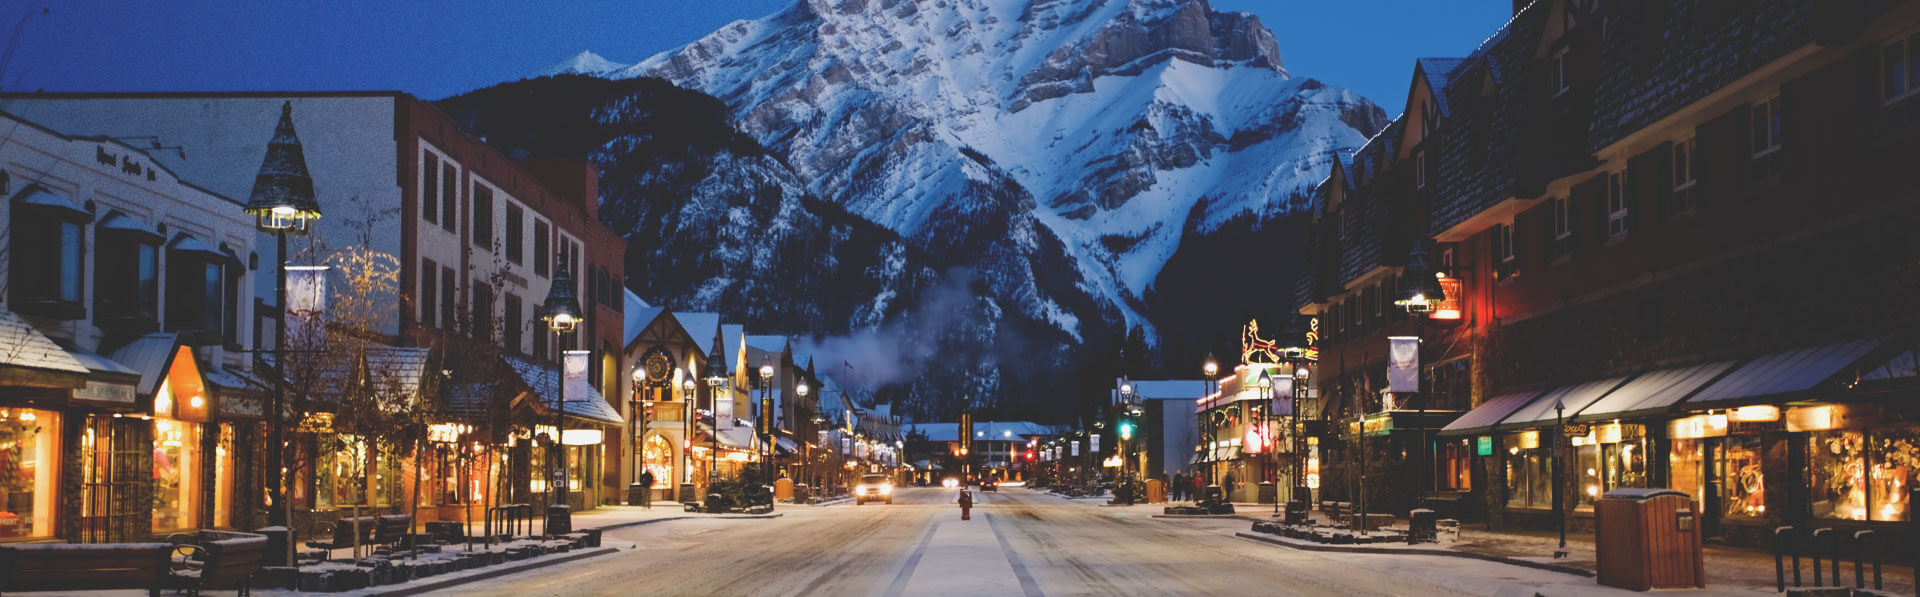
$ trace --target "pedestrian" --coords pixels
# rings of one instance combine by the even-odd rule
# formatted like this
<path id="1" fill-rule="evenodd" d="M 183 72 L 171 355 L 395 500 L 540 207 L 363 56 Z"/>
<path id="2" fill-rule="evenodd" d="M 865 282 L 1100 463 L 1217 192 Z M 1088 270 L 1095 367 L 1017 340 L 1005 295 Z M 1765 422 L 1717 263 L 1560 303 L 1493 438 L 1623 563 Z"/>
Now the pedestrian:
<path id="1" fill-rule="evenodd" d="M 640 498 L 641 504 L 644 509 L 651 509 L 653 486 L 655 482 L 655 478 L 651 471 L 643 469 L 638 481 L 643 488 L 640 494 Z"/>
<path id="2" fill-rule="evenodd" d="M 1171 487 L 1172 494 L 1169 498 L 1173 501 L 1181 501 L 1184 495 L 1186 484 L 1186 475 L 1183 473 L 1176 473 L 1172 480 Z"/>
<path id="3" fill-rule="evenodd" d="M 1233 502 L 1232 498 L 1235 487 L 1236 479 L 1232 473 L 1229 473 L 1224 476 L 1222 486 L 1224 495 L 1222 501 Z"/>
<path id="4" fill-rule="evenodd" d="M 1196 473 L 1191 479 L 1191 491 L 1188 496 L 1192 501 L 1199 502 L 1204 496 L 1205 489 L 1204 478 L 1200 475 Z"/>

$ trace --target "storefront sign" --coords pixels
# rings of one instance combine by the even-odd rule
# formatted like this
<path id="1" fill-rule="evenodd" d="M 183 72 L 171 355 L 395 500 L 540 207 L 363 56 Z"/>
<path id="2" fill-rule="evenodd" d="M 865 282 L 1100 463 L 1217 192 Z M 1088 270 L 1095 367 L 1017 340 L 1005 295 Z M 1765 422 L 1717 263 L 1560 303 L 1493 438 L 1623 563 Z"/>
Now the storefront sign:
<path id="1" fill-rule="evenodd" d="M 1828 430 L 1863 426 L 1871 423 L 1877 413 L 1877 409 L 1869 405 L 1831 404 L 1815 406 L 1792 408 L 1785 415 L 1787 430 L 1793 432 Z"/>
<path id="2" fill-rule="evenodd" d="M 1779 407 L 1768 405 L 1756 405 L 1733 409 L 1728 416 L 1731 421 L 1744 423 L 1757 422 L 1771 422 L 1780 420 L 1781 414 Z"/>
<path id="3" fill-rule="evenodd" d="M 304 433 L 332 433 L 333 413 L 316 412 L 307 414 L 296 426 L 296 431 Z"/>
<path id="4" fill-rule="evenodd" d="M 584 428 L 580 429 L 565 429 L 562 444 L 570 446 L 600 445 L 604 440 L 604 433 L 601 429 L 591 428 Z"/>
<path id="5" fill-rule="evenodd" d="M 1318 317 L 1311 317 L 1308 321 L 1308 331 L 1305 338 L 1305 349 L 1303 357 L 1308 363 L 1316 363 L 1319 359 L 1319 342 L 1320 338 Z"/>
<path id="6" fill-rule="evenodd" d="M 1389 342 L 1388 359 L 1388 391 L 1394 393 L 1416 393 L 1420 391 L 1419 384 L 1420 359 L 1419 352 L 1419 338 L 1411 336 L 1393 336 L 1388 338 Z"/>
<path id="7" fill-rule="evenodd" d="M 1591 424 L 1567 424 L 1562 426 L 1563 434 L 1568 437 L 1583 437 L 1588 436 L 1591 432 Z"/>
<path id="8" fill-rule="evenodd" d="M 243 417 L 254 418 L 264 418 L 267 409 L 265 398 L 257 395 L 223 392 L 217 395 L 218 399 L 214 401 L 214 410 L 217 416 L 231 418 Z"/>
<path id="9" fill-rule="evenodd" d="M 1491 436 L 1481 436 L 1476 439 L 1476 454 L 1479 456 L 1488 456 L 1492 455 L 1493 449 L 1493 441 Z"/>
<path id="10" fill-rule="evenodd" d="M 1672 439 L 1696 439 L 1712 437 L 1720 437 L 1727 434 L 1728 424 L 1726 416 L 1717 414 L 1711 415 L 1702 414 L 1673 420 L 1669 422 L 1668 436 Z"/>
<path id="11" fill-rule="evenodd" d="M 1462 280 L 1458 278 L 1448 276 L 1437 279 L 1444 293 L 1444 299 L 1434 303 L 1435 307 L 1429 318 L 1437 320 L 1458 320 L 1462 318 L 1461 300 L 1464 295 Z"/>
<path id="12" fill-rule="evenodd" d="M 71 391 L 71 399 L 78 400 L 108 403 L 126 406 L 133 406 L 136 401 L 136 391 L 134 386 L 126 384 L 110 383 L 88 380 L 85 386 Z"/>
<path id="13" fill-rule="evenodd" d="M 1364 421 L 1363 428 L 1364 433 L 1368 435 L 1380 435 L 1390 433 L 1393 428 L 1393 421 L 1391 416 L 1377 416 L 1375 417 L 1370 417 Z"/>

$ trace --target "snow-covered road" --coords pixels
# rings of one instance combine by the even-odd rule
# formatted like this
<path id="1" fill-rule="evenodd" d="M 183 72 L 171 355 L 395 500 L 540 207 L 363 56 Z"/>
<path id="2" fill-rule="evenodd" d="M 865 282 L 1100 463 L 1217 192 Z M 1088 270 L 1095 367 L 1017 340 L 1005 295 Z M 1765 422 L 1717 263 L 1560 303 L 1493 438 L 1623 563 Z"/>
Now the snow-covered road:
<path id="1" fill-rule="evenodd" d="M 950 489 L 902 489 L 893 505 L 787 507 L 780 518 L 753 520 L 685 520 L 613 530 L 608 540 L 635 542 L 638 548 L 432 593 L 459 597 L 561 595 L 821 595 L 840 597 L 875 595 L 1340 595 L 1611 595 L 1590 580 L 1557 573 L 1462 559 L 1307 552 L 1260 544 L 1231 536 L 1247 524 L 1242 520 L 1168 520 L 1151 518 L 1146 507 L 1109 508 L 1013 488 L 999 493 L 978 493 L 972 521 L 961 521 Z"/>

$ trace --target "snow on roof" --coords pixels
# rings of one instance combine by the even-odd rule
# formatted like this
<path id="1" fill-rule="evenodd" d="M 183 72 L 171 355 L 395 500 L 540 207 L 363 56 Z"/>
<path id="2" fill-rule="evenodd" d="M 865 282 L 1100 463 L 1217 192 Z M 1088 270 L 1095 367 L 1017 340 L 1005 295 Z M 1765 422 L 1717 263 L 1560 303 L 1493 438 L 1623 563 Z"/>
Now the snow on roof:
<path id="1" fill-rule="evenodd" d="M 138 376 L 139 372 L 111 359 L 79 347 L 65 340 L 54 340 L 54 342 L 94 375 L 107 374 L 113 374 L 131 376 Z"/>
<path id="2" fill-rule="evenodd" d="M 369 376 L 379 388 L 391 389 L 404 396 L 418 396 L 423 389 L 430 349 L 417 347 L 395 347 L 375 346 L 368 349 L 366 357 Z"/>
<path id="3" fill-rule="evenodd" d="M 90 370 L 67 351 L 37 331 L 9 310 L 0 309 L 0 365 L 86 375 Z"/>
<path id="4" fill-rule="evenodd" d="M 14 195 L 13 201 L 27 204 L 60 208 L 84 213 L 82 207 L 64 194 L 50 190 L 37 184 L 31 184 Z"/>
<path id="5" fill-rule="evenodd" d="M 707 312 L 698 313 L 682 312 L 674 312 L 673 316 L 692 338 L 702 355 L 710 355 L 712 351 L 712 339 L 720 324 L 719 314 Z"/>
<path id="6" fill-rule="evenodd" d="M 745 338 L 748 346 L 767 352 L 779 353 L 785 351 L 789 345 L 787 336 L 779 335 L 750 335 Z"/>
<path id="7" fill-rule="evenodd" d="M 630 291 L 627 296 L 629 300 L 624 311 L 624 345 L 633 343 L 641 333 L 659 317 L 666 309 L 662 307 L 647 306 L 643 303 L 636 304 L 637 298 Z"/>
<path id="8" fill-rule="evenodd" d="M 724 349 L 727 353 L 729 362 L 737 358 L 739 351 L 744 344 L 744 325 L 738 324 L 723 324 L 721 328 L 725 345 Z M 732 363 L 738 366 L 758 367 L 758 361 L 754 361 L 750 366 L 745 363 Z"/>
<path id="9" fill-rule="evenodd" d="M 1452 73 L 1461 63 L 1465 62 L 1465 58 L 1420 58 L 1416 61 L 1427 82 L 1432 97 L 1443 115 L 1449 112 L 1445 91 Z"/>
<path id="10" fill-rule="evenodd" d="M 568 379 L 565 388 L 565 416 L 618 425 L 626 421 L 585 378 Z M 506 357 L 508 363 L 521 380 L 542 404 L 552 410 L 556 404 L 555 398 L 559 389 L 556 382 L 560 376 L 559 368 L 545 365 L 520 357 Z"/>

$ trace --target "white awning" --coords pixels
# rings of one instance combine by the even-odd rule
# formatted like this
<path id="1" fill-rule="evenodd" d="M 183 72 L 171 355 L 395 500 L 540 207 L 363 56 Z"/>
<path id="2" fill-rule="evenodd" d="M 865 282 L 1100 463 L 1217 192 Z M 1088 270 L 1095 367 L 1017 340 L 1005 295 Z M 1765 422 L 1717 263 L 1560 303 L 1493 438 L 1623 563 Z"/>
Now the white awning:
<path id="1" fill-rule="evenodd" d="M 1642 374 L 1590 405 L 1573 418 L 1575 422 L 1632 417 L 1665 412 L 1671 406 L 1733 367 L 1734 360 L 1692 366 L 1659 370 Z"/>
<path id="2" fill-rule="evenodd" d="M 1561 413 L 1570 420 L 1584 408 L 1604 396 L 1627 380 L 1627 376 L 1621 376 L 1589 381 L 1560 387 L 1546 392 L 1519 409 L 1495 426 L 1497 430 L 1520 429 L 1553 424 Z M 1565 407 L 1558 412 L 1555 408 L 1556 403 Z"/>
<path id="3" fill-rule="evenodd" d="M 1501 395 L 1488 400 L 1448 424 L 1438 433 L 1442 436 L 1468 435 L 1489 431 L 1497 424 L 1544 392 L 1540 390 L 1531 390 Z"/>
<path id="4" fill-rule="evenodd" d="M 1793 349 L 1769 354 L 1755 359 L 1716 381 L 1687 400 L 1689 405 L 1763 397 L 1806 391 L 1832 378 L 1856 362 L 1881 343 L 1879 338 L 1864 338 L 1848 341 Z"/>

